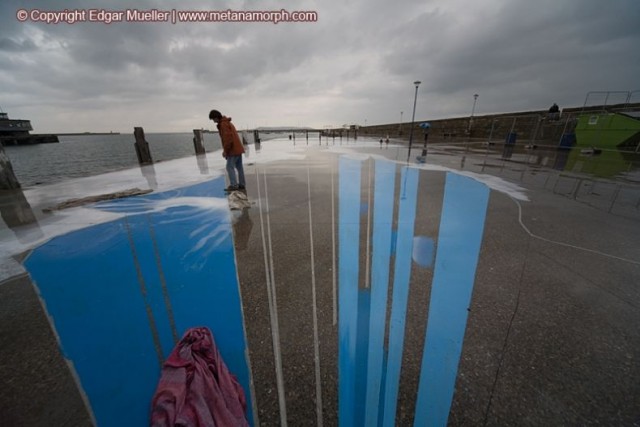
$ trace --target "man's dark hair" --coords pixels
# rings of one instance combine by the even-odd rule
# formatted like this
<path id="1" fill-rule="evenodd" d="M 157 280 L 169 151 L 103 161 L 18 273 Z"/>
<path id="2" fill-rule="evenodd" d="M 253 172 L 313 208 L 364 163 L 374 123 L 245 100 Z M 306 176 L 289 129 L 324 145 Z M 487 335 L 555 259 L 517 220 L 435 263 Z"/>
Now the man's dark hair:
<path id="1" fill-rule="evenodd" d="M 209 114 L 209 119 L 213 120 L 214 119 L 220 119 L 222 118 L 222 114 L 217 110 L 211 110 Z"/>

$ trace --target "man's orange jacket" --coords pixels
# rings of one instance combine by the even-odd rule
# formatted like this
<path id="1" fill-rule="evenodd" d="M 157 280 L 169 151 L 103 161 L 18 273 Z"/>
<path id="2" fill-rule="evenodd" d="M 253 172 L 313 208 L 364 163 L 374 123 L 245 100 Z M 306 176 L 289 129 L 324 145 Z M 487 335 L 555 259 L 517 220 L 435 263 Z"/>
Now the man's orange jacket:
<path id="1" fill-rule="evenodd" d="M 231 118 L 229 117 L 223 116 L 217 125 L 223 148 L 223 157 L 242 155 L 245 151 L 242 143 L 234 125 L 231 122 Z"/>

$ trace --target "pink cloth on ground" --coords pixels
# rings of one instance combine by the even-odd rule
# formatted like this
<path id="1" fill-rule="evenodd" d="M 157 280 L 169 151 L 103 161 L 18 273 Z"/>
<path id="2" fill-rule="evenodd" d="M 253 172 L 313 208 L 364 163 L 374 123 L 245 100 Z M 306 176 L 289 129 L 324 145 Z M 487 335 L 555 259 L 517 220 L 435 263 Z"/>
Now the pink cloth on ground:
<path id="1" fill-rule="evenodd" d="M 163 365 L 161 376 L 152 403 L 151 426 L 208 426 L 227 426 L 232 427 L 249 425 L 246 418 L 246 399 L 242 388 L 234 375 L 230 373 L 216 347 L 211 331 L 205 327 L 188 329 Z"/>

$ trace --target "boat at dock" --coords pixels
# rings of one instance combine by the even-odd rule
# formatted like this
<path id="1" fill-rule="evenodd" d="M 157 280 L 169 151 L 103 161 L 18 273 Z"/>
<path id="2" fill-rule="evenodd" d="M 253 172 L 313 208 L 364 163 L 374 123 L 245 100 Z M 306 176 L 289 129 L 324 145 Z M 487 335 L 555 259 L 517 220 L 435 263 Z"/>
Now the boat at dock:
<path id="1" fill-rule="evenodd" d="M 44 143 L 55 143 L 59 142 L 57 135 L 51 134 L 29 134 L 33 129 L 30 120 L 18 119 L 9 119 L 8 113 L 0 111 L 0 143 L 3 145 L 26 145 Z"/>

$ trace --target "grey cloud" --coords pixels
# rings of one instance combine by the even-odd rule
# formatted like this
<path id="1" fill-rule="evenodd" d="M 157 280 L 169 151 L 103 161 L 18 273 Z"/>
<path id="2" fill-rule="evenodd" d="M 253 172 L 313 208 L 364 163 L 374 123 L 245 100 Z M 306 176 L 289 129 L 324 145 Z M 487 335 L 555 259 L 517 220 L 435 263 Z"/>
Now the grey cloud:
<path id="1" fill-rule="evenodd" d="M 395 38 L 397 45 L 404 39 L 406 48 L 388 53 L 386 61 L 392 74 L 405 75 L 410 71 L 419 70 L 425 81 L 424 89 L 437 96 L 468 96 L 478 90 L 485 90 L 484 103 L 493 97 L 496 102 L 485 104 L 489 109 L 504 110 L 509 105 L 524 108 L 545 105 L 551 97 L 559 95 L 567 101 L 578 102 L 592 86 L 605 82 L 615 89 L 620 81 L 631 82 L 629 70 L 640 71 L 637 59 L 631 53 L 634 39 L 636 46 L 640 38 L 640 30 L 628 16 L 638 16 L 639 8 L 637 2 L 614 2 L 611 9 L 598 2 L 507 2 L 484 19 L 480 18 L 470 27 L 460 28 L 453 17 L 436 13 L 426 14 L 405 25 Z M 421 38 L 421 28 L 434 27 L 429 39 Z M 609 60 L 617 62 L 619 69 L 613 70 L 605 64 Z M 500 94 L 499 87 L 513 89 L 507 94 Z"/>
<path id="2" fill-rule="evenodd" d="M 83 116 L 98 123 L 106 117 L 141 117 L 149 107 L 155 111 L 150 121 L 162 131 L 175 111 L 197 118 L 210 100 L 232 106 L 246 122 L 263 123 L 271 117 L 309 119 L 308 125 L 339 124 L 367 119 L 369 123 L 395 121 L 400 110 L 411 110 L 414 79 L 422 80 L 418 102 L 419 115 L 464 115 L 470 113 L 472 93 L 481 93 L 477 111 L 485 112 L 544 107 L 548 102 L 579 103 L 589 89 L 620 89 L 636 83 L 640 65 L 635 51 L 640 40 L 639 26 L 640 4 L 635 0 L 616 0 L 605 5 L 596 0 L 560 1 L 488 0 L 484 2 L 413 0 L 401 3 L 362 0 L 284 3 L 279 0 L 248 0 L 231 4 L 204 4 L 200 1 L 124 1 L 94 6 L 114 9 L 141 8 L 210 10 L 216 8 L 279 10 L 318 10 L 320 22 L 300 24 L 231 24 L 213 23 L 181 24 L 86 23 L 52 25 L 16 22 L 15 13 L 18 8 L 61 9 L 45 0 L 25 2 L 10 0 L 0 3 L 0 88 L 15 105 L 48 105 L 70 111 L 83 109 Z M 64 8 L 88 8 L 86 1 L 65 2 Z M 118 123 L 100 127 L 117 128 Z M 99 111 L 116 111 L 106 116 Z"/>
<path id="3" fill-rule="evenodd" d="M 27 39 L 20 41 L 16 41 L 10 38 L 2 38 L 0 41 L 0 51 L 15 52 L 28 52 L 37 50 L 37 47 L 33 41 L 29 39 Z"/>

